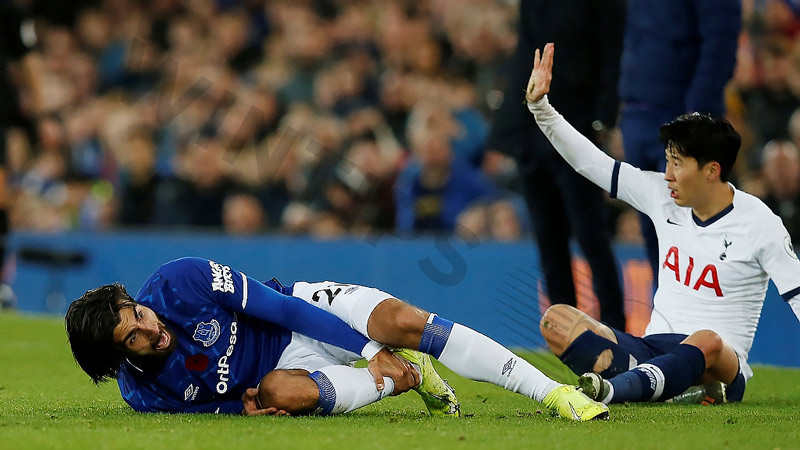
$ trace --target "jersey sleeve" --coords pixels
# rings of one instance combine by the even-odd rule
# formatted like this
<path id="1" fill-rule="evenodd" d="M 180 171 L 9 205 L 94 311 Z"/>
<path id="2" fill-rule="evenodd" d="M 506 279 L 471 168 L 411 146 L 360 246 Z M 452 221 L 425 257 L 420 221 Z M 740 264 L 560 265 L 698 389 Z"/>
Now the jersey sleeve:
<path id="1" fill-rule="evenodd" d="M 654 207 L 661 204 L 664 200 L 667 188 L 663 173 L 642 170 L 623 162 L 615 173 L 611 184 L 617 186 L 611 196 L 619 199 L 629 204 L 639 211 L 653 218 Z"/>
<path id="2" fill-rule="evenodd" d="M 224 414 L 240 414 L 244 408 L 242 400 L 236 400 L 214 401 L 208 403 L 187 405 L 174 402 L 170 402 L 162 400 L 158 402 L 148 403 L 136 403 L 128 401 L 129 406 L 137 412 L 154 413 L 201 413 Z"/>
<path id="3" fill-rule="evenodd" d="M 187 413 L 201 413 L 224 414 L 240 414 L 244 408 L 242 400 L 227 400 L 225 401 L 213 402 L 202 404 L 194 404 L 185 408 L 180 412 Z"/>
<path id="4" fill-rule="evenodd" d="M 227 398 L 200 404 L 186 404 L 168 396 L 154 391 L 150 388 L 137 383 L 128 382 L 124 383 L 120 379 L 119 384 L 122 396 L 126 403 L 136 412 L 149 413 L 202 413 L 225 414 L 240 414 L 244 408 L 241 399 L 233 399 Z"/>
<path id="5" fill-rule="evenodd" d="M 788 303 L 800 321 L 800 300 L 798 296 L 800 292 L 800 262 L 793 248 L 790 236 L 778 216 L 772 215 L 769 221 L 756 237 L 756 256 L 759 263 L 775 284 L 784 301 Z"/>
<path id="6" fill-rule="evenodd" d="M 182 289 L 192 292 L 200 298 L 207 298 L 227 309 L 273 323 L 309 337 L 354 352 L 370 359 L 382 346 L 368 339 L 339 318 L 298 298 L 282 294 L 228 266 L 200 258 L 182 258 L 162 266 L 162 275 L 180 284 Z"/>
<path id="7" fill-rule="evenodd" d="M 614 160 L 568 123 L 549 103 L 546 95 L 540 101 L 528 104 L 529 111 L 534 114 L 537 124 L 556 150 L 574 170 L 610 194 L 611 198 L 618 198 L 628 203 L 645 214 L 649 214 L 650 207 L 656 204 L 653 200 L 659 196 L 663 188 L 663 175 L 659 173 L 642 171 L 626 163 Z"/>
<path id="8" fill-rule="evenodd" d="M 794 313 L 800 322 L 800 298 L 799 300 L 796 296 L 788 300 L 788 302 Z"/>

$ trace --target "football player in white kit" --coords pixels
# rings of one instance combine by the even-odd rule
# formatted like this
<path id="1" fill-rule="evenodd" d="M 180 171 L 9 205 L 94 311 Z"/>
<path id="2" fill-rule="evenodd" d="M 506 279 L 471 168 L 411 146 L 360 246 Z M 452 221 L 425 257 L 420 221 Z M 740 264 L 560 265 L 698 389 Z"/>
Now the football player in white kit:
<path id="1" fill-rule="evenodd" d="M 752 372 L 747 361 L 770 278 L 800 319 L 800 265 L 782 221 L 758 198 L 741 191 L 727 181 L 741 142 L 740 136 L 726 120 L 696 113 L 683 115 L 662 126 L 659 138 L 665 145 L 666 173 L 647 172 L 611 158 L 576 131 L 549 103 L 546 96 L 552 77 L 554 45 L 548 43 L 541 54 L 536 49 L 534 65 L 526 92 L 526 101 L 540 128 L 564 159 L 577 171 L 615 197 L 625 201 L 651 218 L 657 232 L 661 262 L 651 318 L 642 339 L 611 328 L 568 305 L 553 305 L 541 318 L 540 329 L 552 351 L 577 374 L 585 373 L 579 381 L 587 395 L 605 403 L 669 400 L 694 385 L 709 383 L 723 386 L 728 401 L 740 401 Z"/>

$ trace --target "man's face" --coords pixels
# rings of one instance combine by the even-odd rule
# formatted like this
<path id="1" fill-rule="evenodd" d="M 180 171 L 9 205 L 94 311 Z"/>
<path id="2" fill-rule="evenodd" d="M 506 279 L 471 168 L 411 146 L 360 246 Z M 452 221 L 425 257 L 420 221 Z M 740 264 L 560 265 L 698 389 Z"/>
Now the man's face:
<path id="1" fill-rule="evenodd" d="M 704 194 L 706 181 L 706 175 L 702 168 L 698 167 L 698 163 L 695 158 L 679 154 L 675 149 L 669 147 L 665 150 L 666 158 L 666 167 L 664 179 L 668 182 L 668 186 L 671 192 L 670 195 L 678 206 L 687 207 L 692 207 L 697 205 Z"/>
<path id="2" fill-rule="evenodd" d="M 139 358 L 155 357 L 159 359 L 168 356 L 174 349 L 177 343 L 176 337 L 159 319 L 154 311 L 142 305 L 131 303 L 130 307 L 126 306 L 119 310 L 120 323 L 113 330 L 113 342 L 125 349 L 125 353 L 129 356 Z"/>

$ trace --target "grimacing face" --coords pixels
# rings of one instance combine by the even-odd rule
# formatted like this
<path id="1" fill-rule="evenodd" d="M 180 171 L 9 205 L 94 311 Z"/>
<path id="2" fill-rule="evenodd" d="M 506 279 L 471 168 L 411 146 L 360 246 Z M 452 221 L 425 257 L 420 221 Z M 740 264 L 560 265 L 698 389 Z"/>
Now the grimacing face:
<path id="1" fill-rule="evenodd" d="M 125 349 L 125 353 L 130 357 L 140 358 L 155 357 L 166 357 L 173 351 L 177 344 L 177 340 L 174 334 L 166 326 L 152 309 L 132 302 L 129 306 L 123 306 L 119 311 L 120 321 L 113 331 L 113 337 L 114 343 Z"/>

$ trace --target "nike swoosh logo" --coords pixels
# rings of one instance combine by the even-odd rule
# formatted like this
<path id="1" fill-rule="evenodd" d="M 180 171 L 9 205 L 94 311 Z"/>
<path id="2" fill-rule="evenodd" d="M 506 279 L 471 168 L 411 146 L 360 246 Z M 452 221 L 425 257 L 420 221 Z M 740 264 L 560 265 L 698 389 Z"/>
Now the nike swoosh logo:
<path id="1" fill-rule="evenodd" d="M 666 222 L 669 224 L 678 226 L 682 226 L 682 224 L 675 222 L 668 218 L 667 217 Z"/>
<path id="2" fill-rule="evenodd" d="M 568 407 L 569 405 L 574 420 L 580 421 L 582 417 L 582 416 L 578 414 L 570 402 L 568 402 Z"/>

